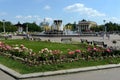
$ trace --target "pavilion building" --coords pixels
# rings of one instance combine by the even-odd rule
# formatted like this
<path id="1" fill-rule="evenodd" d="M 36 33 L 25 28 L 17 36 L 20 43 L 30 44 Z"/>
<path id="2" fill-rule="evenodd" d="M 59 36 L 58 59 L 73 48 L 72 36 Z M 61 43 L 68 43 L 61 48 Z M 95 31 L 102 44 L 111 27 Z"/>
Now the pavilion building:
<path id="1" fill-rule="evenodd" d="M 14 25 L 17 27 L 17 31 L 20 33 L 22 33 L 25 29 L 27 33 L 28 31 L 28 27 L 24 25 L 19 22 L 18 23 Z"/>
<path id="2" fill-rule="evenodd" d="M 80 33 L 84 31 L 90 31 L 91 26 L 92 27 L 96 27 L 97 25 L 97 23 L 92 21 L 87 21 L 83 19 L 83 20 L 78 22 L 77 26 L 78 30 L 79 33 L 80 31 Z"/>

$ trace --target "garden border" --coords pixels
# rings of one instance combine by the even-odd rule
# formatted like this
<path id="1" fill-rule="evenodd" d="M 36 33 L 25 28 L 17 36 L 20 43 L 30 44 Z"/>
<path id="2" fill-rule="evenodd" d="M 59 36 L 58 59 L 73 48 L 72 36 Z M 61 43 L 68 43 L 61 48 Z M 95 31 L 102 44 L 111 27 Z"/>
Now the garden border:
<path id="1" fill-rule="evenodd" d="M 40 77 L 51 76 L 56 75 L 67 74 L 81 72 L 91 71 L 100 70 L 113 68 L 117 68 L 120 67 L 120 63 L 118 64 L 114 64 L 102 65 L 98 66 L 86 67 L 81 68 L 69 69 L 63 70 L 53 71 L 43 72 L 33 73 L 25 74 L 21 74 L 5 66 L 1 64 L 0 65 L 0 70 L 8 74 L 16 79 L 24 79 L 31 78 Z"/>

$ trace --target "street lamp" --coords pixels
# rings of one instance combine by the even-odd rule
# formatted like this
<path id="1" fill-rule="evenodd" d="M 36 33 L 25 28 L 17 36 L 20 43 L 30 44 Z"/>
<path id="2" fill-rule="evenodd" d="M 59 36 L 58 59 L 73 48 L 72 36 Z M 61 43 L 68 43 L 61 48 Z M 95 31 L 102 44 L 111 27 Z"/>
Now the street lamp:
<path id="1" fill-rule="evenodd" d="M 4 34 L 6 32 L 5 27 L 5 20 L 3 18 L 3 28 Z"/>
<path id="2" fill-rule="evenodd" d="M 105 25 L 106 20 L 103 20 L 104 23 L 105 35 L 107 31 L 107 27 Z"/>
<path id="3" fill-rule="evenodd" d="M 28 33 L 28 25 L 27 23 L 26 29 L 26 33 Z"/>

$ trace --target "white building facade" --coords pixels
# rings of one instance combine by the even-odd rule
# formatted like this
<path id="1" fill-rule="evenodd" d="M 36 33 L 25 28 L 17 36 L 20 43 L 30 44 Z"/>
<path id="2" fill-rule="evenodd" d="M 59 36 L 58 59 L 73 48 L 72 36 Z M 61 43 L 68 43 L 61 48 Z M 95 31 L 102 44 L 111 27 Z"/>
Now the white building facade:
<path id="1" fill-rule="evenodd" d="M 90 31 L 90 28 L 93 27 L 97 26 L 97 23 L 92 21 L 81 20 L 83 21 L 79 21 L 77 25 L 78 31 L 79 32 L 86 31 Z"/>

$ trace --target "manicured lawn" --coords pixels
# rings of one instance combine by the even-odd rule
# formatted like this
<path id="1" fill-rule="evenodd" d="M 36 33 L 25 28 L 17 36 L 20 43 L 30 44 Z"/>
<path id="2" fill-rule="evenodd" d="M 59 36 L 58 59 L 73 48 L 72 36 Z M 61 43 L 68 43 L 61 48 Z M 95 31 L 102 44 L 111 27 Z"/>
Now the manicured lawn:
<path id="1" fill-rule="evenodd" d="M 19 44 L 23 44 L 27 47 L 31 49 L 33 49 L 34 52 L 37 52 L 44 48 L 47 48 L 53 50 L 60 50 L 64 52 L 62 53 L 67 53 L 68 51 L 67 52 L 68 49 L 73 50 L 79 49 L 84 50 L 85 50 L 86 45 L 84 44 L 67 44 L 55 43 L 43 41 L 35 41 L 21 40 L 4 40 L 5 43 L 12 45 L 14 44 L 15 45 L 16 44 L 21 45 Z"/>
<path id="2" fill-rule="evenodd" d="M 101 60 L 99 56 L 99 60 L 90 59 L 91 60 L 87 59 L 85 60 L 81 59 L 77 61 L 71 62 L 66 62 L 49 64 L 41 65 L 43 64 L 39 65 L 33 65 L 31 66 L 25 63 L 26 62 L 22 63 L 22 61 L 18 61 L 13 59 L 9 57 L 3 56 L 0 52 L 0 64 L 2 64 L 12 69 L 13 69 L 22 74 L 31 73 L 38 72 L 53 71 L 67 69 L 75 68 L 86 67 L 99 65 L 103 65 L 113 63 L 120 63 L 120 58 L 108 57 L 102 59 Z M 10 45 L 12 45 L 18 44 L 19 45 L 23 44 L 27 47 L 31 49 L 33 49 L 33 51 L 37 52 L 42 49 L 45 48 L 47 48 L 53 50 L 60 50 L 64 52 L 62 53 L 66 53 L 69 51 L 67 51 L 68 49 L 73 50 L 79 49 L 82 50 L 86 51 L 85 50 L 87 49 L 87 45 L 83 44 L 63 44 L 59 43 L 43 42 L 43 41 L 41 42 L 24 40 L 4 40 L 2 41 Z M 98 57 L 96 58 L 98 59 Z"/>

